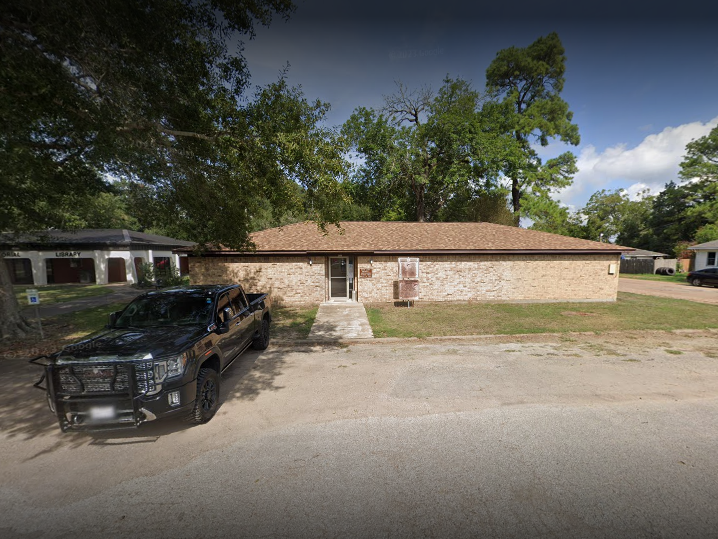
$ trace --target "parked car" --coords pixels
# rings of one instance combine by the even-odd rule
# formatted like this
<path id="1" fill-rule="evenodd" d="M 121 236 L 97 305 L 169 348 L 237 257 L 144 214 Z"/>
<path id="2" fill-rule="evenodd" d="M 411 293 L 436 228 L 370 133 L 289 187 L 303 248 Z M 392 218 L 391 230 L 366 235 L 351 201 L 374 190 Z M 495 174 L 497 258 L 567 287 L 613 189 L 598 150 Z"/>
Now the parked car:
<path id="1" fill-rule="evenodd" d="M 718 267 L 708 267 L 701 270 L 689 272 L 687 275 L 687 281 L 694 286 L 700 286 L 707 285 L 718 286 Z"/>
<path id="2" fill-rule="evenodd" d="M 221 373 L 248 347 L 262 350 L 268 347 L 271 317 L 267 294 L 246 294 L 240 285 L 211 285 L 174 288 L 148 292 L 138 297 L 122 310 L 111 314 L 106 328 L 86 339 L 68 346 L 49 356 L 42 356 L 31 361 L 44 367 L 44 375 L 35 386 L 45 391 L 49 406 L 63 431 L 131 427 L 163 417 L 183 417 L 193 423 L 204 423 L 210 420 L 218 408 Z"/>

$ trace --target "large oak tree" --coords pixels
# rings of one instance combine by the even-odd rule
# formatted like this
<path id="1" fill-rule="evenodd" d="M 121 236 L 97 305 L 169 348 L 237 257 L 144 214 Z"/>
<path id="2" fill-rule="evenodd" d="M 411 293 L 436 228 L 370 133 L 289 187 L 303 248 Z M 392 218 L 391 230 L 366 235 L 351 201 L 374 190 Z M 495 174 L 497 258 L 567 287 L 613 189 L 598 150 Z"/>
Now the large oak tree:
<path id="1" fill-rule="evenodd" d="M 57 212 L 71 200 L 84 200 L 107 189 L 111 178 L 125 180 L 151 197 L 164 216 L 194 241 L 220 243 L 237 248 L 247 248 L 251 217 L 270 201 L 280 212 L 298 205 L 294 183 L 299 181 L 310 198 L 316 195 L 315 214 L 320 220 L 334 195 L 340 192 L 335 178 L 343 172 L 343 161 L 333 133 L 320 126 L 328 105 L 307 100 L 299 89 L 289 87 L 283 78 L 247 97 L 249 74 L 242 53 L 242 39 L 254 37 L 255 24 L 266 25 L 275 17 L 287 18 L 294 9 L 289 0 L 102 0 L 6 0 L 0 8 L 0 231 L 19 232 L 57 226 Z M 3 338 L 25 334 L 29 329 L 19 315 L 4 262 L 0 260 L 0 332 Z"/>

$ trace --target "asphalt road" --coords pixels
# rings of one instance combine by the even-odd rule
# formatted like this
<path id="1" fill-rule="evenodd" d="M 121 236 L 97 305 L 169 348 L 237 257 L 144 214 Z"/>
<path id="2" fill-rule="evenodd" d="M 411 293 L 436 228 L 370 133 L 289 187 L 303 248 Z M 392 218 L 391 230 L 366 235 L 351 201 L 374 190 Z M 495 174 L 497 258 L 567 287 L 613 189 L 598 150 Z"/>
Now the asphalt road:
<path id="1" fill-rule="evenodd" d="M 27 389 L 36 372 L 15 361 L 0 364 L 0 537 L 19 537 L 509 537 L 718 537 L 718 332 L 698 332 L 537 337 L 531 341 L 510 339 L 376 342 L 346 347 L 304 348 L 277 347 L 247 354 L 224 378 L 222 407 L 210 424 L 188 428 L 177 422 L 148 424 L 135 431 L 112 434 L 60 434 L 38 392 Z"/>
<path id="2" fill-rule="evenodd" d="M 687 282 L 681 283 L 654 281 L 640 279 L 626 278 L 620 278 L 618 291 L 647 295 L 677 299 L 683 299 L 703 303 L 718 305 L 718 289 L 710 286 L 694 287 Z"/>

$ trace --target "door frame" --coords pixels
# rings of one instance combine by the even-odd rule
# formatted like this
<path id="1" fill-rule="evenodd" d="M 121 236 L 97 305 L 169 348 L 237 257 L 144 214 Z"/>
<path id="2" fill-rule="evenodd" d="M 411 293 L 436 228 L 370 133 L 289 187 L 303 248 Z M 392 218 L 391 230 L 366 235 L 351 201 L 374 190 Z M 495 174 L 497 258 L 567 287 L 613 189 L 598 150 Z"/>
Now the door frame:
<path id="1" fill-rule="evenodd" d="M 351 301 L 351 296 L 349 286 L 349 256 L 345 255 L 338 255 L 336 256 L 329 256 L 327 260 L 328 268 L 328 297 L 329 301 Z M 345 296 L 332 297 L 332 259 L 342 259 L 345 261 L 346 269 L 346 275 L 344 276 L 345 286 Z M 339 279 L 341 277 L 334 277 L 335 279 Z"/>

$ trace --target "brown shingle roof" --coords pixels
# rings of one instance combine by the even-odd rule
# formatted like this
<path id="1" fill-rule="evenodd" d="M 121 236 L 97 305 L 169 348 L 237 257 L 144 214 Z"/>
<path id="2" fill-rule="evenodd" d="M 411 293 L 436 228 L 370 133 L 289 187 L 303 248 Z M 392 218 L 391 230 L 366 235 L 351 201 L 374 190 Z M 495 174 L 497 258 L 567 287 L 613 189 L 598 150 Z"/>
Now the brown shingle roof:
<path id="1" fill-rule="evenodd" d="M 426 252 L 539 252 L 561 251 L 578 252 L 620 252 L 632 249 L 614 245 L 514 227 L 487 223 L 352 222 L 342 222 L 339 229 L 333 225 L 327 226 L 327 233 L 323 234 L 314 222 L 303 222 L 253 233 L 251 237 L 256 246 L 257 254 L 268 253 L 293 252 L 297 253 L 346 252 L 388 253 L 395 252 L 417 253 Z"/>

